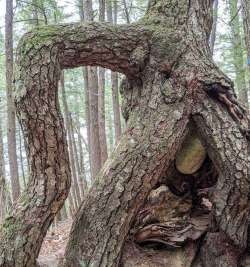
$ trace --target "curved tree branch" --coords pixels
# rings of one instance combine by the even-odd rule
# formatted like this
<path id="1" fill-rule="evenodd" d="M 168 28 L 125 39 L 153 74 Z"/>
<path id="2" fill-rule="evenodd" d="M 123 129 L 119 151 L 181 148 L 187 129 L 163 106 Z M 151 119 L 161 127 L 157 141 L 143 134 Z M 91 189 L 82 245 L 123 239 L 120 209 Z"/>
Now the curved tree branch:
<path id="1" fill-rule="evenodd" d="M 35 30 L 24 35 L 19 45 L 19 51 L 23 58 L 29 56 L 29 60 L 33 60 L 35 53 L 44 48 L 58 50 L 60 66 L 62 69 L 67 68 L 72 68 L 85 65 L 94 66 L 100 66 L 123 73 L 128 76 L 136 76 L 142 71 L 149 54 L 149 38 L 150 32 L 138 24 L 114 26 L 109 23 L 100 23 L 93 22 L 85 24 L 78 23 L 55 25 L 47 27 L 39 27 Z"/>
<path id="2" fill-rule="evenodd" d="M 8 267 L 19 266 L 34 266 L 44 237 L 56 214 L 62 206 L 68 194 L 70 186 L 70 168 L 63 122 L 59 107 L 58 94 L 58 83 L 62 68 L 72 68 L 84 65 L 97 65 L 121 72 L 131 77 L 136 77 L 142 71 L 148 55 L 148 33 L 139 26 L 125 26 L 115 27 L 109 24 L 90 23 L 86 24 L 76 23 L 72 24 L 39 27 L 33 31 L 24 35 L 19 44 L 17 51 L 17 67 L 15 101 L 17 113 L 24 135 L 31 175 L 29 185 L 16 204 L 0 231 L 1 242 L 0 253 L 0 266 Z"/>

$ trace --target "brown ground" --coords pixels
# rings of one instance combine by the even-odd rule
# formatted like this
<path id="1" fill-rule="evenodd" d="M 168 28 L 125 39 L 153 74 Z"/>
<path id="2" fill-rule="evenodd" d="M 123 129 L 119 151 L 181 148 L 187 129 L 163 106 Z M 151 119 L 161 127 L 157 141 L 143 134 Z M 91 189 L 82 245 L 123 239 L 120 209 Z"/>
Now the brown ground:
<path id="1" fill-rule="evenodd" d="M 58 265 L 59 260 L 63 258 L 64 253 L 68 238 L 72 222 L 71 220 L 66 220 L 66 221 L 59 223 L 58 223 L 56 227 L 53 226 L 48 232 L 44 240 L 40 253 L 38 260 L 39 266 L 42 267 L 57 267 Z"/>

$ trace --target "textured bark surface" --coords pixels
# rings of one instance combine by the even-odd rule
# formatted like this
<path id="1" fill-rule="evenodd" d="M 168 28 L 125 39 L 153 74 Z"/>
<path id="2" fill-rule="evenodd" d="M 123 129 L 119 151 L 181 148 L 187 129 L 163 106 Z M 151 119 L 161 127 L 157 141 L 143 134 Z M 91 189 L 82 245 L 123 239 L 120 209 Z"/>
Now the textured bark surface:
<path id="1" fill-rule="evenodd" d="M 33 34 L 33 41 L 24 37 L 19 52 L 17 60 L 19 65 L 17 79 L 18 81 L 15 101 L 18 117 L 22 126 L 30 169 L 30 180 L 28 186 L 11 211 L 1 227 L 0 232 L 1 245 L 0 252 L 0 266 L 35 266 L 35 262 L 41 246 L 42 242 L 47 230 L 63 203 L 67 196 L 70 185 L 70 176 L 69 163 L 64 129 L 62 117 L 59 111 L 57 88 L 60 75 L 60 69 L 58 48 L 53 46 L 53 48 L 44 43 L 37 40 L 37 35 Z"/>
<path id="2" fill-rule="evenodd" d="M 140 75 L 140 82 L 128 77 L 123 86 L 123 113 L 128 122 L 127 128 L 113 154 L 105 165 L 91 191 L 89 196 L 84 202 L 73 225 L 65 257 L 65 266 L 128 266 L 159 266 L 156 261 L 147 262 L 145 250 L 138 254 L 135 248 L 131 250 L 134 244 L 127 246 L 129 231 L 137 218 L 149 192 L 156 186 L 163 174 L 167 170 L 184 138 L 188 123 L 192 118 L 211 158 L 219 172 L 219 181 L 211 198 L 215 223 L 214 231 L 234 244 L 231 248 L 233 257 L 229 264 L 222 256 L 211 259 L 202 253 L 203 251 L 194 246 L 191 250 L 190 263 L 184 262 L 182 251 L 176 253 L 174 266 L 190 266 L 200 258 L 205 266 L 237 266 L 239 258 L 238 248 L 243 252 L 247 245 L 247 233 L 249 222 L 249 207 L 247 203 L 249 189 L 247 185 L 249 177 L 248 141 L 239 124 L 248 127 L 246 117 L 239 115 L 241 109 L 235 101 L 231 83 L 218 69 L 213 63 L 208 45 L 208 38 L 212 23 L 212 1 L 170 1 L 151 1 L 146 15 L 142 21 L 145 28 L 151 32 L 149 60 Z M 159 230 L 166 239 L 168 230 L 161 225 L 150 229 L 150 236 L 159 235 Z M 204 244 L 211 256 L 213 253 L 212 238 Z M 140 236 L 139 240 L 149 233 L 145 231 Z M 169 261 L 171 256 L 166 256 L 165 262 Z M 119 260 L 123 250 L 123 258 Z"/>
<path id="3" fill-rule="evenodd" d="M 69 188 L 69 165 L 65 138 L 57 98 L 57 86 L 61 69 L 87 65 L 97 65 L 124 73 L 128 77 L 122 82 L 123 114 L 127 121 L 127 127 L 111 156 L 106 162 L 81 206 L 74 221 L 64 261 L 64 267 L 103 266 L 160 266 L 159 259 L 162 253 L 157 250 L 149 251 L 144 242 L 157 238 L 157 243 L 164 243 L 162 261 L 171 262 L 173 266 L 237 266 L 238 260 L 248 245 L 247 237 L 249 222 L 249 143 L 247 139 L 248 123 L 245 113 L 235 99 L 231 81 L 214 65 L 208 43 L 209 35 L 212 25 L 212 0 L 184 0 L 152 0 L 144 18 L 136 24 L 116 26 L 104 23 L 71 24 L 40 28 L 24 36 L 18 47 L 18 69 L 16 102 L 19 118 L 24 131 L 32 177 L 26 192 L 1 230 L 0 266 L 33 266 L 47 228 L 66 198 Z M 181 187 L 169 183 L 175 158 L 191 125 L 196 129 L 218 174 L 218 181 L 213 194 L 204 200 L 213 223 L 208 228 L 209 218 L 200 214 L 199 192 L 189 186 L 189 200 L 184 201 L 182 188 L 184 184 L 180 178 Z M 165 189 L 165 197 L 171 204 L 159 201 L 160 207 L 149 207 L 158 219 L 144 225 L 137 222 L 153 193 L 161 184 L 166 175 L 171 193 Z M 213 243 L 223 251 L 230 253 L 230 263 L 214 251 Z M 197 186 L 199 179 L 193 183 L 195 189 L 208 189 L 214 184 L 205 179 L 206 186 Z M 7 232 L 7 222 L 11 227 L 11 232 Z M 150 252 L 153 259 L 147 259 Z M 29 200 L 24 203 L 24 196 Z"/>

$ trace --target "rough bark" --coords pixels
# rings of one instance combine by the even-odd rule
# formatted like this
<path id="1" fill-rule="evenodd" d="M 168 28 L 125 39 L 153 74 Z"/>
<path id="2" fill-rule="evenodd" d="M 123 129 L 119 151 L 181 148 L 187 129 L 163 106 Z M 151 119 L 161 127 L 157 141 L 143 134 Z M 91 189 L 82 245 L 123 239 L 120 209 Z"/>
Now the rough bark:
<path id="1" fill-rule="evenodd" d="M 98 65 L 129 73 L 134 69 L 133 76 L 140 71 L 147 53 L 138 58 L 134 57 L 134 51 L 138 46 L 145 47 L 145 53 L 148 47 L 146 30 L 133 26 L 128 29 L 126 25 L 120 28 L 105 24 L 93 23 L 84 24 L 80 23 L 37 28 L 23 37 L 18 46 L 17 59 L 16 95 L 15 101 L 18 117 L 23 129 L 29 164 L 31 171 L 31 176 L 29 184 L 19 201 L 13 208 L 0 231 L 1 240 L 0 257 L 0 266 L 34 266 L 43 239 L 50 224 L 61 207 L 68 194 L 70 183 L 70 168 L 62 117 L 59 110 L 57 88 L 61 69 L 83 65 Z M 127 41 L 127 47 L 123 46 Z M 89 49 L 93 50 L 89 55 Z M 99 28 L 99 33 L 95 30 Z"/>
<path id="2" fill-rule="evenodd" d="M 24 164 L 23 151 L 22 138 L 23 138 L 21 133 L 21 129 L 19 126 L 18 130 L 18 134 L 19 146 L 19 153 L 20 163 L 22 176 L 23 182 L 24 189 L 25 188 L 27 184 L 26 179 L 26 174 L 24 168 Z"/>
<path id="3" fill-rule="evenodd" d="M 11 182 L 12 192 L 12 197 L 14 201 L 19 197 L 20 193 L 20 186 L 18 172 L 18 167 L 16 149 L 16 125 L 15 120 L 16 120 L 14 103 L 13 100 L 13 79 L 14 81 L 13 74 L 13 0 L 7 0 L 6 3 L 5 26 L 5 43 L 6 63 L 5 68 L 6 66 L 6 81 L 7 103 L 8 129 L 7 135 L 8 143 L 8 152 L 10 171 Z"/>
<path id="4" fill-rule="evenodd" d="M 113 153 L 102 169 L 93 186 L 78 212 L 71 231 L 70 238 L 66 251 L 64 266 L 70 267 L 87 266 L 145 266 L 147 250 L 142 244 L 144 240 L 157 238 L 157 243 L 166 244 L 164 248 L 169 256 L 165 259 L 175 263 L 171 266 L 192 266 L 196 261 L 199 266 L 237 266 L 239 258 L 248 246 L 247 237 L 249 222 L 249 159 L 248 122 L 245 112 L 235 99 L 231 81 L 220 72 L 213 62 L 208 42 L 212 23 L 212 0 L 185 0 L 155 0 L 150 2 L 144 18 L 137 24 L 118 26 L 102 23 L 75 24 L 61 25 L 39 28 L 24 36 L 18 47 L 18 68 L 16 102 L 19 118 L 24 130 L 31 169 L 31 181 L 25 194 L 28 200 L 24 202 L 22 197 L 1 229 L 0 266 L 33 266 L 43 238 L 50 223 L 62 205 L 69 189 L 69 165 L 65 137 L 57 99 L 57 86 L 61 69 L 85 65 L 97 65 L 124 73 L 128 78 L 122 83 L 123 105 L 123 113 L 127 121 L 127 127 Z M 140 218 L 148 204 L 147 197 L 161 185 L 164 176 L 171 178 L 172 170 L 176 154 L 180 149 L 191 125 L 196 128 L 218 175 L 218 181 L 213 193 L 206 201 L 207 211 L 214 221 L 208 228 L 208 218 L 196 217 L 189 213 L 190 209 L 198 216 L 200 210 L 195 204 L 199 196 L 197 190 L 194 194 L 192 186 L 188 190 L 192 197 L 186 205 L 181 192 L 172 198 L 170 192 L 166 195 L 174 200 L 169 207 L 163 200 L 164 221 L 158 213 L 159 222 L 151 220 L 149 225 L 141 224 Z M 213 245 L 222 246 L 220 251 L 231 253 L 233 258 L 228 264 L 220 254 L 215 254 Z M 212 186 L 209 179 L 199 180 L 194 183 L 195 189 L 206 189 Z M 134 249 L 136 262 L 128 256 L 133 245 L 137 245 L 140 249 Z M 160 266 L 158 256 L 152 266 Z M 132 232 L 138 225 L 143 231 Z M 175 212 L 166 213 L 164 207 Z M 211 236 L 213 230 L 219 238 Z M 184 263 L 186 253 L 189 261 Z M 128 263 L 126 259 L 132 260 L 132 264 Z M 169 248 L 175 252 L 169 254 Z M 197 222 L 194 226 L 193 219 Z"/>
<path id="5" fill-rule="evenodd" d="M 156 186 L 163 174 L 170 166 L 175 156 L 189 126 L 190 119 L 194 121 L 197 129 L 219 174 L 219 180 L 211 199 L 213 206 L 212 213 L 216 226 L 212 228 L 224 240 L 230 240 L 234 245 L 230 247 L 224 242 L 224 251 L 231 251 L 233 259 L 227 263 L 224 257 L 205 257 L 213 254 L 213 244 L 210 238 L 204 245 L 207 252 L 205 256 L 197 245 L 191 248 L 191 258 L 185 263 L 181 261 L 184 252 L 176 252 L 175 259 L 181 259 L 171 266 L 191 266 L 196 259 L 202 260 L 204 266 L 237 266 L 239 259 L 239 254 L 243 252 L 247 245 L 247 231 L 249 223 L 249 207 L 247 203 L 249 189 L 247 185 L 249 177 L 248 141 L 241 124 L 247 129 L 248 122 L 243 110 L 235 100 L 231 82 L 217 69 L 212 60 L 208 42 L 212 21 L 212 1 L 177 1 L 159 1 L 150 1 L 148 10 L 143 20 L 146 28 L 152 30 L 150 59 L 140 77 L 140 82 L 130 78 L 123 83 L 123 113 L 128 121 L 127 129 L 110 159 L 105 165 L 78 213 L 73 225 L 66 253 L 64 266 L 136 266 L 161 266 L 158 261 L 148 263 L 145 250 L 133 254 L 127 257 L 131 250 L 125 250 L 130 239 L 130 229 L 134 224 L 150 191 Z M 185 248 L 185 238 L 181 237 L 177 243 Z M 159 226 L 155 225 L 151 230 L 151 237 Z M 186 222 L 180 216 L 177 225 Z M 173 255 L 169 255 L 165 259 L 167 263 Z M 195 235 L 194 240 L 199 240 L 200 235 Z M 165 229 L 160 235 L 166 235 L 166 227 Z"/>
<path id="6" fill-rule="evenodd" d="M 29 34 L 24 37 L 20 43 L 17 61 L 18 64 L 17 85 L 15 101 L 18 117 L 23 131 L 29 164 L 31 172 L 29 184 L 9 214 L 0 230 L 1 243 L 0 254 L 0 266 L 34 266 L 44 237 L 48 228 L 52 222 L 56 214 L 62 206 L 67 196 L 70 185 L 70 176 L 69 163 L 63 121 L 59 109 L 57 88 L 60 75 L 59 52 L 59 45 L 55 47 L 49 32 L 44 32 L 43 29 L 37 29 L 36 33 Z M 42 33 L 41 39 L 37 36 Z M 52 46 L 47 45 L 51 41 Z"/>

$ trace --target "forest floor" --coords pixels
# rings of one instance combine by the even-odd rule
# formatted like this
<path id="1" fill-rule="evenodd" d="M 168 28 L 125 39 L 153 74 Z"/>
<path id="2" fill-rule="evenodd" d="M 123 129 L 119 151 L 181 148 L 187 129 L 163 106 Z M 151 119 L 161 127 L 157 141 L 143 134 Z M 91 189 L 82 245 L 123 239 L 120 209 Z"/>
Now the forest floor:
<path id="1" fill-rule="evenodd" d="M 59 222 L 55 228 L 55 226 L 49 230 L 45 238 L 39 255 L 38 262 L 40 267 L 57 267 L 59 262 L 63 257 L 66 246 L 68 240 L 69 234 L 71 228 L 72 220 L 67 220 L 60 223 Z"/>

